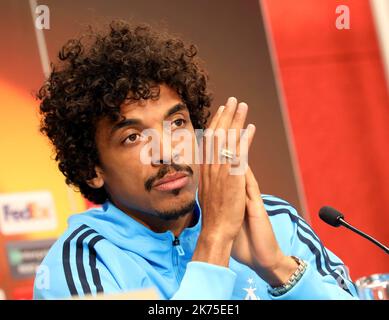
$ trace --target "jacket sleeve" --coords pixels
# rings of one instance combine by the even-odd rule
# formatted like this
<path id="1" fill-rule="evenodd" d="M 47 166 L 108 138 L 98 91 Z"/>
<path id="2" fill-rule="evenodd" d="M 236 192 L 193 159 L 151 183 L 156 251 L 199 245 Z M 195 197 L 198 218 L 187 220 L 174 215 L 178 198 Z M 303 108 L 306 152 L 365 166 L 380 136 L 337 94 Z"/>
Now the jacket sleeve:
<path id="1" fill-rule="evenodd" d="M 215 300 L 227 300 L 231 299 L 232 294 L 236 278 L 236 274 L 231 269 L 224 267 L 197 261 L 188 262 L 187 268 L 179 288 L 172 298 L 173 300 L 177 299 L 186 300 L 195 300 L 202 299 L 206 300 L 210 299 Z"/>
<path id="2" fill-rule="evenodd" d="M 141 267 L 134 263 L 133 266 L 122 265 L 119 260 L 115 258 L 119 249 L 113 246 L 94 230 L 85 225 L 81 225 L 72 229 L 68 229 L 55 243 L 50 249 L 37 271 L 35 278 L 33 299 L 59 299 L 80 298 L 91 295 L 102 294 L 122 293 L 137 289 L 153 287 L 144 271 Z M 125 280 L 124 274 L 112 274 L 110 270 L 114 270 L 118 268 L 127 268 L 131 270 L 131 282 Z M 107 252 L 102 256 L 100 252 Z"/>
<path id="3" fill-rule="evenodd" d="M 95 295 L 99 293 L 117 293 L 123 291 L 117 281 L 96 253 L 94 245 L 102 238 L 94 233 L 89 232 L 87 228 L 85 233 L 91 233 L 80 242 L 71 242 L 68 247 L 65 240 L 60 238 L 53 246 L 48 253 L 37 270 L 34 283 L 33 296 L 34 299 L 62 299 L 81 298 L 88 295 Z"/>
<path id="4" fill-rule="evenodd" d="M 273 227 L 274 232 L 284 254 L 297 256 L 307 262 L 308 266 L 302 277 L 294 287 L 288 292 L 283 295 L 276 297 L 271 296 L 271 298 L 276 300 L 297 299 L 313 299 L 317 300 L 332 299 L 357 299 L 358 297 L 356 289 L 349 275 L 348 269 L 338 257 L 326 248 L 307 222 L 299 216 L 295 208 L 285 201 L 273 196 L 262 196 L 263 201 Z"/>

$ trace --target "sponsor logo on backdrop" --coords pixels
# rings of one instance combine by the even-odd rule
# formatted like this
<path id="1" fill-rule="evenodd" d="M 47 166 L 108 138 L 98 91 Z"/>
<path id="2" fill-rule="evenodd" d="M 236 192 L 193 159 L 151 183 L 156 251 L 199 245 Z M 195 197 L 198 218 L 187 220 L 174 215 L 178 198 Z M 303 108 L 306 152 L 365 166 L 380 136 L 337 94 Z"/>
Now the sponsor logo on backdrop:
<path id="1" fill-rule="evenodd" d="M 57 225 L 57 221 L 55 212 L 54 203 L 51 193 L 47 191 L 38 191 L 36 192 L 28 192 L 4 194 L 0 195 L 0 231 L 5 235 L 11 235 L 51 230 L 56 229 Z"/>
<path id="2" fill-rule="evenodd" d="M 9 242 L 6 245 L 7 251 L 8 261 L 13 278 L 20 279 L 34 277 L 37 271 L 39 272 L 38 268 L 50 248 L 55 241 L 54 239 L 46 239 L 44 240 L 25 241 Z"/>

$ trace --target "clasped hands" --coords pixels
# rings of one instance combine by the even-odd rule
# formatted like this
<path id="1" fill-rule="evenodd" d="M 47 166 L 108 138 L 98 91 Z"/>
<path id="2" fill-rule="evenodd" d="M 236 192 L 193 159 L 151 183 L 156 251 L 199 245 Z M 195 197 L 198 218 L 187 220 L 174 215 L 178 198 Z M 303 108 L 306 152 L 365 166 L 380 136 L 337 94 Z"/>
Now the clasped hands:
<path id="1" fill-rule="evenodd" d="M 283 254 L 275 237 L 272 226 L 264 206 L 257 181 L 249 165 L 242 174 L 231 174 L 234 165 L 229 161 L 202 164 L 200 171 L 199 198 L 203 213 L 202 224 L 202 231 L 199 238 L 198 245 L 206 248 L 206 253 L 200 250 L 194 254 L 194 259 L 210 262 L 228 267 L 230 256 L 253 269 L 256 273 L 272 287 L 276 287 L 285 283 L 298 267 L 294 259 Z M 230 97 L 225 106 L 220 107 L 212 119 L 207 129 L 211 129 L 204 137 L 203 153 L 213 153 L 213 159 L 220 159 L 224 156 L 227 160 L 237 157 L 240 161 L 248 159 L 248 151 L 252 143 L 255 132 L 255 127 L 252 123 L 247 126 L 244 134 L 240 134 L 245 124 L 249 105 L 243 102 L 239 103 L 236 98 Z M 232 141 L 221 138 L 215 132 L 222 130 L 226 132 L 231 129 L 237 131 L 234 149 L 236 154 L 232 154 L 228 145 Z M 247 139 L 246 150 L 239 147 L 243 139 Z M 220 145 L 225 146 L 220 150 Z"/>

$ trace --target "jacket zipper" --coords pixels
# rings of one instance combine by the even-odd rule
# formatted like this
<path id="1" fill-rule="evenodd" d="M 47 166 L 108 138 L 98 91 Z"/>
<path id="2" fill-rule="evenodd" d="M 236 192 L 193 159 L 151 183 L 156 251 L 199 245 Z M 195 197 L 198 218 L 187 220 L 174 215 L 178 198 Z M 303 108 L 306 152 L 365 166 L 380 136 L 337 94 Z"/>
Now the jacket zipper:
<path id="1" fill-rule="evenodd" d="M 176 277 L 178 284 L 180 283 L 181 279 L 181 277 L 179 271 L 179 256 L 184 256 L 185 254 L 185 253 L 180 243 L 180 242 L 179 238 L 175 236 L 175 237 L 172 243 L 174 248 L 173 251 L 173 265 L 175 272 Z"/>

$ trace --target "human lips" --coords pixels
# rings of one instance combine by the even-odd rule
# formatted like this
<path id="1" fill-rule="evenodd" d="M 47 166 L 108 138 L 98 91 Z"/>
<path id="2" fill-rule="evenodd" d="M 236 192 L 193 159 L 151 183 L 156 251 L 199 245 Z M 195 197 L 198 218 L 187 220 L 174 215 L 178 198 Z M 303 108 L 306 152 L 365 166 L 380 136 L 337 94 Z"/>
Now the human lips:
<path id="1" fill-rule="evenodd" d="M 188 173 L 182 172 L 176 172 L 174 173 L 165 175 L 163 178 L 155 182 L 153 186 L 154 189 L 161 191 L 168 191 L 181 188 L 185 186 L 189 181 Z"/>

